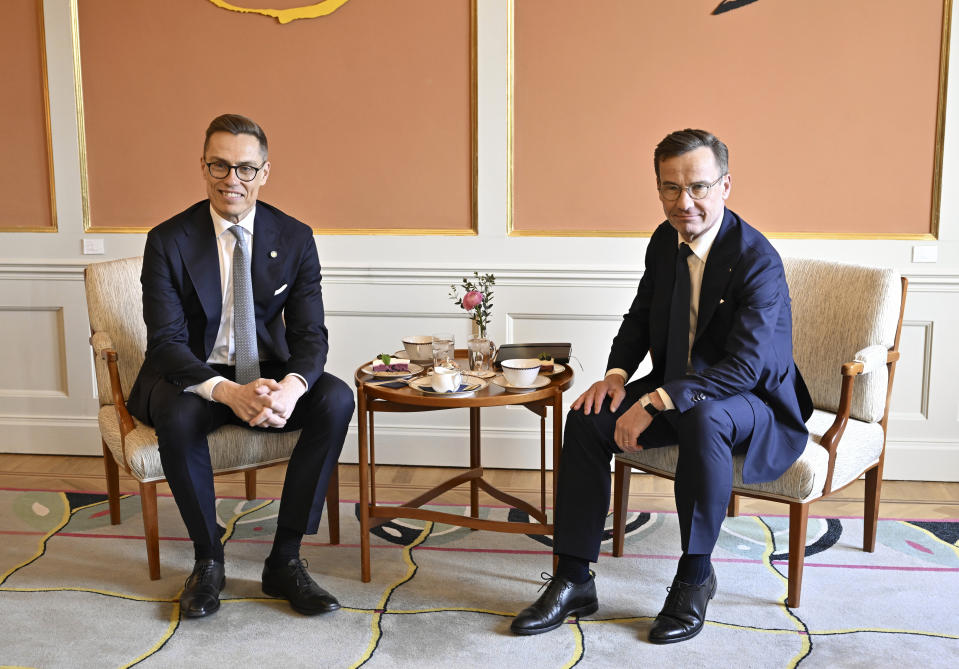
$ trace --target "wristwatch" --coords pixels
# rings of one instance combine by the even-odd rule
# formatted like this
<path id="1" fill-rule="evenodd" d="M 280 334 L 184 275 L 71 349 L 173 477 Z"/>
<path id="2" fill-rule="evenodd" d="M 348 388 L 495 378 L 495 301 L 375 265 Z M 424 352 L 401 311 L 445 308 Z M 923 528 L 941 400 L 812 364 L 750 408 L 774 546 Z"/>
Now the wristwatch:
<path id="1" fill-rule="evenodd" d="M 641 405 L 650 416 L 655 417 L 662 412 L 653 405 L 650 399 L 648 394 L 644 394 L 639 400 Z"/>

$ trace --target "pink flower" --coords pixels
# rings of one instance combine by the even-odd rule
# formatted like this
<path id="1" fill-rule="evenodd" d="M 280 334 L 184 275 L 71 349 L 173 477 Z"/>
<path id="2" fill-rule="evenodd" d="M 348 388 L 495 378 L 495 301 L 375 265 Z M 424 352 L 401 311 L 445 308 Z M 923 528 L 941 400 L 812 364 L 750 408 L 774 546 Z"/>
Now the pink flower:
<path id="1" fill-rule="evenodd" d="M 483 293 L 473 290 L 465 294 L 462 300 L 462 305 L 463 309 L 468 311 L 473 309 L 481 303 L 484 297 Z"/>

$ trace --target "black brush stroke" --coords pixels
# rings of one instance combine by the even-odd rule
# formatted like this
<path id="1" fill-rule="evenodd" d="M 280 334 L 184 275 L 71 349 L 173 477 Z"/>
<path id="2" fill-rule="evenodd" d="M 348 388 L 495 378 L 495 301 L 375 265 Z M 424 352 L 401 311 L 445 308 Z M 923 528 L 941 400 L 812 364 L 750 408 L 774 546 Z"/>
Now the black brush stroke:
<path id="1" fill-rule="evenodd" d="M 710 13 L 713 15 L 717 15 L 731 11 L 756 2 L 756 0 L 724 0 Z"/>

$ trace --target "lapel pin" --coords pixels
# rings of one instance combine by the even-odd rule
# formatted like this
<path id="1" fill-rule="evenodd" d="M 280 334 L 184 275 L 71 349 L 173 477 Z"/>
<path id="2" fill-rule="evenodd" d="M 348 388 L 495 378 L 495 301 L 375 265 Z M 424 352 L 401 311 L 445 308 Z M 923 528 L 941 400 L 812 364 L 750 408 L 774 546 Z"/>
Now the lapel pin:
<path id="1" fill-rule="evenodd" d="M 270 252 L 270 257 L 272 258 L 276 258 L 278 254 L 276 254 L 278 253 L 274 250 Z"/>

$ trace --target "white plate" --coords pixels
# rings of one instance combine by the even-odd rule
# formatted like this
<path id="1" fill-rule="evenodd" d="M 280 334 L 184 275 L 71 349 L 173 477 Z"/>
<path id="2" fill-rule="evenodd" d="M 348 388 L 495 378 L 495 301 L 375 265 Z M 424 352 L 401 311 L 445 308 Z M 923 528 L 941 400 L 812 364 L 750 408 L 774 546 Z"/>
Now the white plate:
<path id="1" fill-rule="evenodd" d="M 433 389 L 431 377 L 427 376 L 417 378 L 410 381 L 409 386 L 414 389 L 428 395 L 445 396 L 462 396 L 467 395 L 487 387 L 488 383 L 484 380 L 475 376 L 463 375 L 463 382 L 465 388 L 455 392 L 439 392 Z"/>
<path id="2" fill-rule="evenodd" d="M 424 367 L 412 362 L 408 364 L 409 371 L 382 371 L 374 372 L 372 368 L 373 361 L 371 361 L 361 368 L 361 372 L 380 378 L 403 378 L 424 372 Z"/>
<path id="3" fill-rule="evenodd" d="M 432 358 L 426 358 L 421 360 L 419 359 L 409 359 L 414 363 L 419 363 L 428 366 L 432 365 Z M 405 349 L 397 351 L 392 356 L 405 359 L 410 354 Z"/>
<path id="4" fill-rule="evenodd" d="M 553 371 L 549 372 L 540 371 L 540 375 L 550 376 L 561 373 L 566 369 L 564 365 L 558 363 L 554 363 L 554 367 Z"/>
<path id="5" fill-rule="evenodd" d="M 510 384 L 502 374 L 501 374 L 494 377 L 491 382 L 508 390 L 513 390 L 517 391 L 538 389 L 550 384 L 550 379 L 539 374 L 534 380 L 533 384 L 521 386 Z"/>

